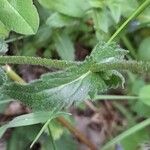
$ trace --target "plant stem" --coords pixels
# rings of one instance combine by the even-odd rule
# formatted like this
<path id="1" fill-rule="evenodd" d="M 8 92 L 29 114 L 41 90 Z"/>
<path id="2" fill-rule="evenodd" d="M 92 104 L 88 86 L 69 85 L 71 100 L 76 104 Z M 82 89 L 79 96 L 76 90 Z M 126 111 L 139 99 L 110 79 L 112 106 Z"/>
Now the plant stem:
<path id="1" fill-rule="evenodd" d="M 14 64 L 23 64 L 38 65 L 48 67 L 53 67 L 62 69 L 65 68 L 72 66 L 76 66 L 82 63 L 76 62 L 70 62 L 62 60 L 55 60 L 43 58 L 36 57 L 16 56 L 0 56 L 0 64 L 9 64 L 7 63 Z M 146 62 L 140 61 L 139 62 L 135 61 L 127 61 L 123 60 L 125 61 L 111 62 L 110 62 L 95 64 L 91 65 L 91 66 L 90 70 L 93 72 L 98 72 L 108 70 L 130 70 L 130 71 L 139 73 L 146 72 L 150 72 L 150 62 Z M 19 77 L 14 77 L 17 75 L 13 75 L 14 78 L 18 78 Z"/>
<path id="2" fill-rule="evenodd" d="M 79 137 L 81 138 L 77 138 L 82 141 L 82 143 L 86 144 L 90 149 L 91 150 L 96 150 L 96 147 L 92 144 L 94 143 L 91 143 L 87 138 L 86 139 L 84 135 L 82 135 L 80 131 L 72 126 L 72 125 L 67 123 L 67 122 L 64 118 L 60 117 L 56 119 L 60 120 L 58 121 L 62 123 L 61 124 L 67 128 L 72 134 L 73 132 L 73 135 L 77 136 L 75 137 Z"/>
<path id="3" fill-rule="evenodd" d="M 19 37 L 15 37 L 15 38 L 9 39 L 5 41 L 6 43 L 10 43 L 18 40 L 20 40 L 22 39 L 25 38 L 25 36 L 19 36 Z M 26 36 L 26 37 L 28 37 Z"/>
<path id="4" fill-rule="evenodd" d="M 11 79 L 18 82 L 22 84 L 26 83 L 25 82 L 20 76 L 13 71 L 9 65 L 6 65 L 3 67 L 9 77 L 11 77 Z"/>
<path id="5" fill-rule="evenodd" d="M 136 17 L 146 8 L 150 5 L 150 0 L 145 0 L 131 15 L 118 29 L 112 36 L 107 43 L 109 43 L 113 41 L 115 37 L 116 39 L 117 36 L 124 28 L 130 21 Z"/>
<path id="6" fill-rule="evenodd" d="M 140 61 L 139 62 L 135 61 L 120 61 L 116 62 L 110 62 L 98 64 L 93 64 L 95 65 L 91 66 L 90 70 L 93 72 L 98 72 L 108 70 L 130 70 L 131 72 L 140 73 L 146 72 L 150 72 L 150 62 L 146 62 Z"/>
<path id="7" fill-rule="evenodd" d="M 0 56 L 0 64 L 23 64 L 38 65 L 48 67 L 60 68 L 64 68 L 72 66 L 76 64 L 77 66 L 77 62 L 74 62 L 62 60 L 55 60 L 43 58 L 37 57 L 21 56 Z"/>
<path id="8" fill-rule="evenodd" d="M 59 122 L 65 127 L 78 139 L 83 143 L 88 146 L 91 150 L 96 150 L 96 149 L 93 143 L 83 134 L 69 122 L 64 118 L 63 117 L 60 117 L 56 118 L 58 121 Z M 11 69 L 12 68 L 7 66 L 5 67 L 4 68 L 8 76 L 15 81 L 22 83 L 22 84 L 26 83 L 23 79 L 16 74 L 12 69 Z"/>
<path id="9" fill-rule="evenodd" d="M 50 138 L 53 148 L 53 150 L 56 150 L 56 147 L 52 134 L 50 127 L 50 125 L 47 126 L 48 128 Z"/>

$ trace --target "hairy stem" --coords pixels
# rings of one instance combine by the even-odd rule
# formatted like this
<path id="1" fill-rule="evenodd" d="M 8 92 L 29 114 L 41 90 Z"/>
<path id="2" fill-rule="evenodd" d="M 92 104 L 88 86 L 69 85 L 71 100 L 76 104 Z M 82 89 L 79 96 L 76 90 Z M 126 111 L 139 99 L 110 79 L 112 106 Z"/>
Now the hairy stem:
<path id="1" fill-rule="evenodd" d="M 119 61 L 117 62 L 110 62 L 98 64 L 96 64 L 92 66 L 91 66 L 90 70 L 93 72 L 98 72 L 108 70 L 129 70 L 129 71 L 137 73 L 150 72 L 150 62 L 146 62 L 138 61 L 140 62 L 134 61 Z"/>
<path id="2" fill-rule="evenodd" d="M 72 66 L 76 66 L 80 64 L 79 62 L 70 62 L 62 60 L 55 60 L 43 58 L 35 57 L 16 56 L 0 56 L 0 64 L 26 64 L 35 65 L 39 65 L 43 66 L 48 67 L 63 68 L 61 69 L 66 68 Z M 150 62 L 146 62 L 140 61 L 139 62 L 135 61 L 127 61 L 123 60 L 125 61 L 111 62 L 110 62 L 95 64 L 91 65 L 90 71 L 91 70 L 93 72 L 98 72 L 108 70 L 131 70 L 129 71 L 139 73 L 146 72 L 150 72 Z"/>
<path id="3" fill-rule="evenodd" d="M 77 64 L 77 63 L 69 61 L 61 60 L 55 60 L 43 58 L 37 57 L 21 56 L 0 56 L 0 64 L 23 64 L 38 65 L 48 67 L 60 68 L 64 68 L 72 66 L 76 64 Z"/>
<path id="4" fill-rule="evenodd" d="M 150 0 L 145 0 L 131 15 L 118 29 L 112 36 L 109 40 L 108 43 L 112 42 L 114 39 L 115 38 L 116 38 L 118 34 L 122 31 L 129 22 L 136 17 L 146 8 L 150 5 Z"/>

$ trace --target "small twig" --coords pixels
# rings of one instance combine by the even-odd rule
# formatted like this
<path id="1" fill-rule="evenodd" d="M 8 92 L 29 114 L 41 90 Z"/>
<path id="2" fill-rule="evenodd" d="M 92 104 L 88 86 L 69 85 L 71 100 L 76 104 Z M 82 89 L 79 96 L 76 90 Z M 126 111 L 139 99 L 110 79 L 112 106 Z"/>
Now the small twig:
<path id="1" fill-rule="evenodd" d="M 75 135 L 76 138 L 79 139 L 79 140 L 90 148 L 90 150 L 96 150 L 96 148 L 94 144 L 92 143 L 90 142 L 92 141 L 88 141 L 90 140 L 86 138 L 85 135 L 81 134 L 81 132 L 73 126 L 66 120 L 62 117 L 57 118 L 57 120 L 64 126 L 74 135 Z"/>

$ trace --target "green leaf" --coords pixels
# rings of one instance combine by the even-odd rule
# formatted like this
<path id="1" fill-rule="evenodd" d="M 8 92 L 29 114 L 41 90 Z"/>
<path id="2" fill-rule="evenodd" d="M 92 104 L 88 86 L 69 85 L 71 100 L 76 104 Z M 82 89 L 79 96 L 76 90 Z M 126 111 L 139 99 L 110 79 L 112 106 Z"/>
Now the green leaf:
<path id="1" fill-rule="evenodd" d="M 56 49 L 60 57 L 65 60 L 71 61 L 75 59 L 75 51 L 73 43 L 69 37 L 66 33 L 56 33 L 55 36 L 54 41 L 55 39 L 55 43 Z"/>
<path id="2" fill-rule="evenodd" d="M 37 124 L 41 123 L 45 123 L 48 119 L 52 117 L 55 118 L 59 116 L 65 114 L 62 112 L 58 112 L 54 114 L 53 115 L 53 111 L 47 112 L 41 111 L 43 112 L 37 112 L 28 114 L 22 115 L 18 117 L 17 117 L 5 125 L 4 124 L 1 128 L 0 126 L 0 138 L 2 137 L 5 132 L 8 128 L 12 128 L 16 127 L 25 126 Z"/>
<path id="3" fill-rule="evenodd" d="M 121 144 L 125 150 L 137 150 L 137 146 L 138 148 L 140 144 L 144 142 L 149 140 L 150 136 L 149 138 L 149 132 L 148 134 L 147 129 L 143 129 L 141 130 L 136 132 L 126 138 L 121 141 Z M 132 138 L 132 142 L 131 140 Z"/>
<path id="4" fill-rule="evenodd" d="M 2 68 L 0 68 L 0 86 L 2 86 L 5 82 L 6 84 L 6 82 L 8 79 L 6 74 Z"/>
<path id="5" fill-rule="evenodd" d="M 8 50 L 8 45 L 6 43 L 3 39 L 0 39 L 0 55 L 4 55 Z"/>
<path id="6" fill-rule="evenodd" d="M 150 7 L 149 7 L 143 11 L 139 16 L 138 18 L 141 23 L 146 23 L 150 22 L 150 14 L 149 16 L 150 12 Z"/>
<path id="7" fill-rule="evenodd" d="M 65 26 L 68 26 L 75 25 L 77 21 L 73 18 L 62 14 L 55 12 L 57 13 L 54 13 L 47 19 L 46 24 L 50 26 L 50 27 L 57 28 L 61 28 Z"/>
<path id="8" fill-rule="evenodd" d="M 121 15 L 121 14 L 122 0 L 108 0 L 107 3 L 109 10 L 110 8 L 112 18 L 113 18 L 116 23 L 118 23 L 120 19 Z"/>
<path id="9" fill-rule="evenodd" d="M 131 0 L 133 1 L 129 0 L 122 0 L 121 3 L 122 8 L 121 6 L 122 15 L 125 17 L 129 17 L 138 6 L 138 4 L 137 0 Z"/>
<path id="10" fill-rule="evenodd" d="M 105 8 L 102 9 L 104 10 L 98 9 L 94 9 L 93 12 L 93 19 L 95 28 L 97 31 L 101 30 L 105 32 L 106 33 L 107 33 L 109 28 L 112 24 L 112 18 L 110 16 L 109 11 Z"/>
<path id="11" fill-rule="evenodd" d="M 107 62 L 111 60 L 113 61 L 117 61 L 124 57 L 125 51 L 120 51 L 113 49 L 118 47 L 117 46 L 113 46 L 112 50 L 110 49 L 108 44 L 103 44 L 99 43 L 94 49 L 90 57 L 89 57 L 82 63 L 77 66 L 68 68 L 68 69 L 61 71 L 50 73 L 43 75 L 40 79 L 33 81 L 35 82 L 28 83 L 24 85 L 20 85 L 19 83 L 12 83 L 6 84 L 1 87 L 1 92 L 6 95 L 14 99 L 17 99 L 23 102 L 27 105 L 35 110 L 49 110 L 56 107 L 65 107 L 70 105 L 74 102 L 84 101 L 89 95 L 93 98 L 95 94 L 105 91 L 109 88 L 116 88 L 119 84 L 124 82 L 124 79 L 120 73 L 115 70 L 111 70 L 103 72 L 95 73 L 96 72 L 91 72 L 90 68 L 96 63 L 103 63 Z M 105 55 L 104 50 L 109 50 L 110 50 L 109 54 L 107 51 Z M 100 62 L 99 60 L 100 57 Z"/>
<path id="12" fill-rule="evenodd" d="M 62 135 L 60 139 L 56 140 L 55 141 L 56 149 L 59 150 L 76 150 L 78 149 L 77 144 L 76 142 L 70 134 L 68 134 L 66 133 Z M 52 144 L 50 143 L 52 142 L 50 142 L 48 137 L 43 137 L 44 139 L 43 138 L 43 143 L 41 147 L 42 147 L 42 150 L 52 150 L 53 148 Z"/>
<path id="13" fill-rule="evenodd" d="M 149 45 L 150 41 L 150 37 L 146 38 L 141 42 L 138 50 L 138 54 L 140 59 L 146 61 L 150 61 L 150 49 Z"/>
<path id="14" fill-rule="evenodd" d="M 29 149 L 27 150 L 31 149 L 29 148 L 30 144 L 34 139 L 34 138 L 40 129 L 42 127 L 39 125 L 33 125 L 31 126 L 19 127 L 12 131 L 14 132 L 11 132 L 11 136 L 7 141 L 7 150 L 17 150 L 15 149 L 21 150 L 25 150 Z"/>
<path id="15" fill-rule="evenodd" d="M 124 139 L 137 132 L 138 131 L 139 131 L 144 128 L 150 124 L 150 119 L 147 119 L 143 121 L 144 122 L 139 123 L 126 131 L 122 133 L 118 136 L 112 139 L 110 142 L 106 143 L 107 144 L 103 146 L 101 150 L 104 150 L 109 148 L 115 144 L 119 143 L 120 141 Z"/>
<path id="16" fill-rule="evenodd" d="M 149 106 L 150 106 L 150 85 L 145 85 L 145 86 L 141 88 L 139 95 L 139 97 L 140 101 L 141 101 L 145 104 Z"/>
<path id="17" fill-rule="evenodd" d="M 150 107 L 142 102 L 141 101 L 137 101 L 136 103 L 131 106 L 133 107 L 131 107 L 134 112 L 136 112 L 139 117 L 142 117 L 149 118 L 150 114 Z"/>
<path id="18" fill-rule="evenodd" d="M 56 107 L 56 109 L 53 109 L 51 113 L 51 115 L 44 125 L 43 126 L 36 136 L 31 145 L 30 148 L 34 147 L 33 146 L 37 141 L 47 127 L 50 123 L 52 120 L 53 119 L 59 116 L 60 115 L 63 115 L 68 113 L 64 113 L 60 114 L 62 113 L 58 112 L 59 108 Z"/>
<path id="19" fill-rule="evenodd" d="M 56 1 L 52 0 L 39 0 L 39 3 L 45 7 L 51 10 L 54 10 L 65 15 L 73 17 L 82 17 L 86 14 L 85 13 L 89 8 L 89 2 L 88 4 L 87 0 L 68 0 L 70 1 L 66 0 L 54 0 Z"/>
<path id="20" fill-rule="evenodd" d="M 0 21 L 0 38 L 6 38 L 8 36 L 9 32 L 9 31 L 4 24 Z"/>
<path id="21" fill-rule="evenodd" d="M 1 22 L 5 25 L 7 29 L 12 30 L 19 33 L 24 34 L 35 34 L 38 28 L 39 24 L 39 19 L 37 11 L 34 5 L 33 4 L 32 0 L 27 0 L 23 1 L 17 0 L 0 0 L 0 22 Z"/>
<path id="22" fill-rule="evenodd" d="M 105 3 L 105 2 L 98 0 L 89 0 L 89 3 L 92 8 L 103 8 Z"/>
<path id="23" fill-rule="evenodd" d="M 92 52 L 90 58 L 91 56 L 93 60 L 98 63 L 114 62 L 116 61 L 123 60 L 125 55 L 129 52 L 125 50 L 124 50 L 118 45 L 114 43 L 108 44 L 104 42 L 100 42 L 100 43 L 96 45 Z"/>

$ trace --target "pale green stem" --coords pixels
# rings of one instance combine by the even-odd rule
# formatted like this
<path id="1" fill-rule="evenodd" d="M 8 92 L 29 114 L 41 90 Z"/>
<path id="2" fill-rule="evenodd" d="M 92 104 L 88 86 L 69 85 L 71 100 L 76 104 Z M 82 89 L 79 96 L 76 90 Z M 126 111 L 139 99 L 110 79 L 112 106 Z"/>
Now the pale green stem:
<path id="1" fill-rule="evenodd" d="M 139 98 L 136 96 L 131 96 L 117 95 L 96 95 L 94 99 L 95 100 L 136 100 Z"/>
<path id="2" fill-rule="evenodd" d="M 17 37 L 6 40 L 4 41 L 7 43 L 16 42 L 14 41 L 20 40 L 24 38 L 25 38 L 25 36 L 20 36 L 21 37 Z M 27 37 L 29 36 L 26 36 L 26 38 Z"/>
<path id="3" fill-rule="evenodd" d="M 150 5 L 150 0 L 145 0 L 142 5 L 139 6 L 131 15 L 118 29 L 112 36 L 107 43 L 111 43 L 114 39 L 115 38 L 116 38 L 118 34 L 122 31 L 129 22 L 136 17 L 146 8 Z"/>
<path id="4" fill-rule="evenodd" d="M 17 73 L 13 71 L 9 65 L 5 65 L 3 68 L 6 72 L 9 77 L 13 80 L 23 84 L 26 82 L 17 74 L 15 74 Z"/>

